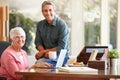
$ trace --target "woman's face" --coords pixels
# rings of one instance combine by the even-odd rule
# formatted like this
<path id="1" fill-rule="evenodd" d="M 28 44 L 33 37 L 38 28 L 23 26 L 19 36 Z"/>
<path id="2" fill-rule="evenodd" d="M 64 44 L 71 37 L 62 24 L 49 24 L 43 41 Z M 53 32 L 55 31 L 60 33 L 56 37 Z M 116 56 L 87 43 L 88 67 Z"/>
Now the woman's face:
<path id="1" fill-rule="evenodd" d="M 42 11 L 43 15 L 48 22 L 52 22 L 54 20 L 55 12 L 55 11 L 52 5 L 45 5 L 42 9 Z"/>
<path id="2" fill-rule="evenodd" d="M 25 43 L 25 39 L 26 39 L 24 34 L 19 32 L 15 32 L 13 37 L 12 42 L 15 47 L 22 48 L 23 47 Z"/>

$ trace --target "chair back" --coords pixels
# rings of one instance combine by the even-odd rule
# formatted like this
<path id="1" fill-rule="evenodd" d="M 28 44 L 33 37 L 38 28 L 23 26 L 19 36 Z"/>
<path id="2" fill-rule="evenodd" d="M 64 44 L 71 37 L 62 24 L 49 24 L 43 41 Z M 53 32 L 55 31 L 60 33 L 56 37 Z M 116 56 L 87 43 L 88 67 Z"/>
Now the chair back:
<path id="1" fill-rule="evenodd" d="M 0 58 L 2 54 L 5 49 L 10 45 L 11 45 L 11 43 L 7 41 L 0 41 Z"/>
<path id="2" fill-rule="evenodd" d="M 0 75 L 0 80 L 7 80 L 6 77 L 1 77 Z"/>
<path id="3" fill-rule="evenodd" d="M 11 45 L 11 43 L 6 41 L 0 41 L 0 58 L 2 54 L 5 49 L 10 45 Z M 0 76 L 0 80 L 7 80 L 7 78 L 5 77 Z"/>

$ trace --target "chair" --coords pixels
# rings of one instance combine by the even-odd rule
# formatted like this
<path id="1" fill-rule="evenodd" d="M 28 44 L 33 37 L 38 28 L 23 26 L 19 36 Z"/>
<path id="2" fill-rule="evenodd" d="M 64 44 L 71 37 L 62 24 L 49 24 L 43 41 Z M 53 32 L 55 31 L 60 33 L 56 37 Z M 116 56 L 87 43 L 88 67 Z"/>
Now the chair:
<path id="1" fill-rule="evenodd" d="M 6 41 L 0 41 L 0 58 L 2 53 L 9 45 L 11 45 L 11 43 Z"/>
<path id="2" fill-rule="evenodd" d="M 11 45 L 11 43 L 6 41 L 0 41 L 0 58 L 2 54 L 5 49 L 10 45 Z M 0 75 L 0 80 L 7 80 L 6 77 L 1 77 Z"/>
<path id="3" fill-rule="evenodd" d="M 0 80 L 7 80 L 6 77 L 0 77 Z"/>

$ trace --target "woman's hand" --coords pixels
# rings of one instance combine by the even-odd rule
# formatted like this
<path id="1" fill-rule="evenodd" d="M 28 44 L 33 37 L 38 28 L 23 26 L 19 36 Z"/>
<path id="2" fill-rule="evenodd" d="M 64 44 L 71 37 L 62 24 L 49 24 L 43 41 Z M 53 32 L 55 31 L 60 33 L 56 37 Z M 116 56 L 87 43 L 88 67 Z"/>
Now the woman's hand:
<path id="1" fill-rule="evenodd" d="M 53 67 L 53 65 L 46 62 L 38 62 L 31 67 L 31 68 L 44 67 Z"/>

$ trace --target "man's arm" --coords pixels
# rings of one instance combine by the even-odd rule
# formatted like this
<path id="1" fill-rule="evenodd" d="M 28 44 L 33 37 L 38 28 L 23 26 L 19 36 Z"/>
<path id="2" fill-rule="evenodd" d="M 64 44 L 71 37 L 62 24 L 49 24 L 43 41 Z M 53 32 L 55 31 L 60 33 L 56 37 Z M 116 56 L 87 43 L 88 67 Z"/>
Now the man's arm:
<path id="1" fill-rule="evenodd" d="M 37 60 L 41 58 L 42 57 L 44 57 L 45 51 L 43 47 L 44 46 L 39 46 L 38 45 L 37 50 L 40 52 L 36 53 L 35 57 Z"/>
<path id="2" fill-rule="evenodd" d="M 57 51 L 57 49 L 55 48 L 48 49 L 44 49 L 43 46 L 39 46 L 38 45 L 37 50 L 40 52 L 36 53 L 35 57 L 37 60 L 43 57 L 48 58 L 49 58 L 48 55 L 49 51 Z"/>
<path id="3" fill-rule="evenodd" d="M 68 45 L 69 33 L 67 24 L 65 22 L 61 22 L 63 23 L 59 24 L 60 28 L 61 28 L 59 33 L 58 44 L 56 47 L 56 48 L 59 54 L 60 52 L 60 50 L 63 49 L 68 49 Z"/>

